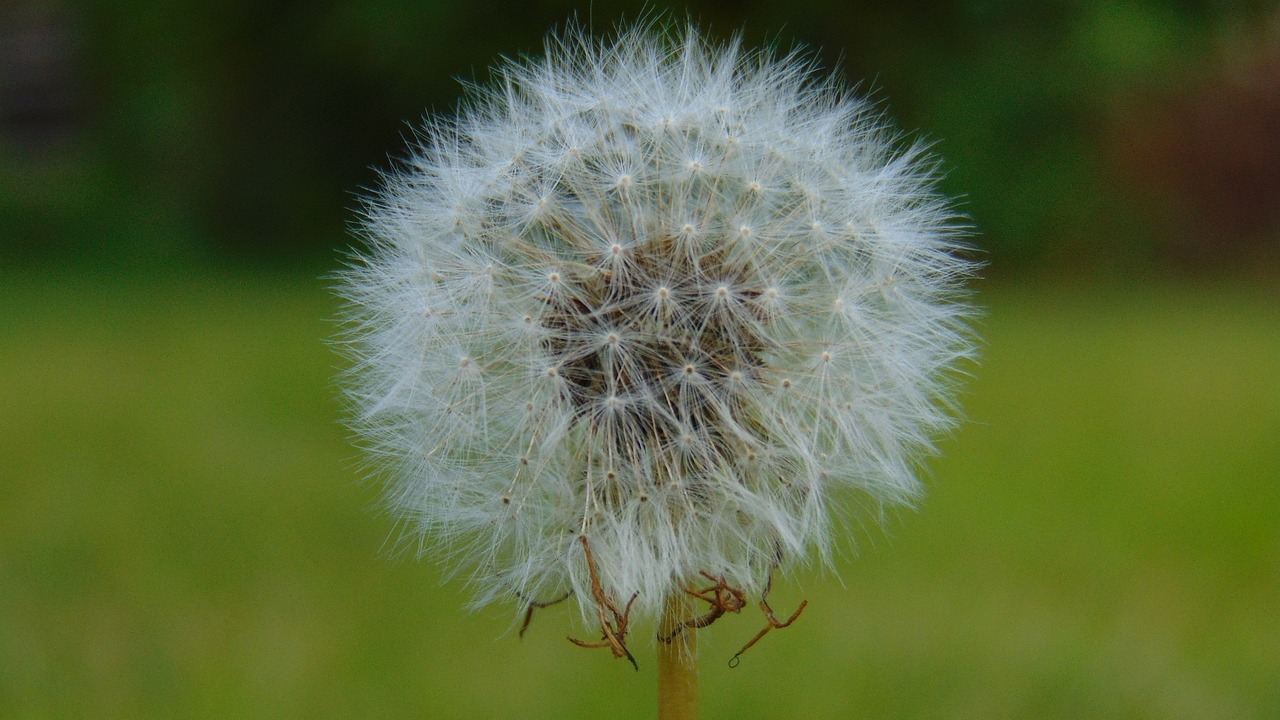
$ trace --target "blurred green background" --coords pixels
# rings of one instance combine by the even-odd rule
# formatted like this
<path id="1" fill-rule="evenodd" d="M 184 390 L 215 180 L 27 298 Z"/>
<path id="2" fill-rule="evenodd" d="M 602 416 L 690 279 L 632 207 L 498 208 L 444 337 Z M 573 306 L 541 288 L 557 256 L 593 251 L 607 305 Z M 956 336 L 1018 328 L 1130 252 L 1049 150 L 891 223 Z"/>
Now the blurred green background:
<path id="1" fill-rule="evenodd" d="M 638 651 L 642 672 L 562 639 L 581 630 L 566 608 L 543 610 L 520 642 L 513 608 L 466 613 L 463 584 L 442 581 L 439 567 L 389 552 L 394 532 L 346 437 L 332 377 L 343 362 L 326 345 L 338 307 L 321 277 L 339 265 L 358 192 L 372 186 L 424 112 L 450 110 L 460 95 L 458 79 L 483 79 L 499 54 L 538 53 L 543 34 L 573 14 L 601 29 L 645 12 L 640 2 L 166 2 L 12 0 L 0 7 L 0 718 L 647 717 L 654 711 L 653 648 Z M 791 1 L 646 6 L 697 20 L 721 37 L 742 28 L 749 43 L 804 44 L 873 96 L 900 126 L 932 142 L 947 171 L 943 184 L 973 219 L 987 278 L 977 285 L 985 350 L 964 398 L 969 420 L 929 465 L 930 494 L 920 510 L 863 533 L 835 573 L 802 571 L 776 591 L 782 613 L 807 597 L 811 606 L 793 628 L 771 634 L 732 671 L 724 663 L 761 625 L 752 613 L 725 619 L 703 634 L 706 718 L 1280 718 L 1280 14 L 1272 3 L 1147 0 L 874 2 Z"/>

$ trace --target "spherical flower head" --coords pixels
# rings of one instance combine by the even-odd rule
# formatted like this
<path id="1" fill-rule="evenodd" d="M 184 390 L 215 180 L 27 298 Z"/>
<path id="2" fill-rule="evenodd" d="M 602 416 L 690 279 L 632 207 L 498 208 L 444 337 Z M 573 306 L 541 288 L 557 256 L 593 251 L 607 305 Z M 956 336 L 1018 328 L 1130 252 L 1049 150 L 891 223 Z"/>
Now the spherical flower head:
<path id="1" fill-rule="evenodd" d="M 973 267 L 956 252 L 962 232 L 917 148 L 903 150 L 870 105 L 818 75 L 810 59 L 709 43 L 694 28 L 681 33 L 643 25 L 601 42 L 573 30 L 549 40 L 544 58 L 506 62 L 452 119 L 430 119 L 411 155 L 368 202 L 362 231 L 370 246 L 342 276 L 342 290 L 352 308 L 350 393 L 357 428 L 389 476 L 389 504 L 431 553 L 469 571 L 479 602 L 554 597 L 571 590 L 585 613 L 596 612 L 593 583 L 623 601 L 634 595 L 636 615 L 654 617 L 667 597 L 708 572 L 739 588 L 760 591 L 783 560 L 829 555 L 849 507 L 874 510 L 911 501 L 919 492 L 917 461 L 949 423 L 954 363 L 972 352 L 961 285 Z"/>

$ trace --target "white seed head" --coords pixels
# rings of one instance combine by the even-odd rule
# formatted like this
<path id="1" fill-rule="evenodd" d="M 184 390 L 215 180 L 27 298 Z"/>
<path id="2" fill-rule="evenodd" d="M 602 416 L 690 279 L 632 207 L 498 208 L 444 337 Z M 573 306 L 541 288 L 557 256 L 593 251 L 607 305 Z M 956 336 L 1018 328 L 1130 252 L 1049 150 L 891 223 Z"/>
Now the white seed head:
<path id="1" fill-rule="evenodd" d="M 962 285 L 974 268 L 957 253 L 962 227 L 933 187 L 932 165 L 914 148 L 898 149 L 877 108 L 818 75 L 810 59 L 711 44 L 691 28 L 682 34 L 642 25 L 603 42 L 573 31 L 549 39 L 545 58 L 506 62 L 492 88 L 475 90 L 455 118 L 430 122 L 412 156 L 367 203 L 363 234 L 370 246 L 341 277 L 351 311 L 349 392 L 357 430 L 389 478 L 388 503 L 431 552 L 470 572 L 479 605 L 495 599 L 551 598 L 571 588 L 585 613 L 596 610 L 580 537 L 588 537 L 602 585 L 614 598 L 633 596 L 637 615 L 655 617 L 666 596 L 696 582 L 701 570 L 758 593 L 779 559 L 826 558 L 848 527 L 835 508 L 909 503 L 921 491 L 915 468 L 937 434 L 952 425 L 953 366 L 973 352 Z"/>

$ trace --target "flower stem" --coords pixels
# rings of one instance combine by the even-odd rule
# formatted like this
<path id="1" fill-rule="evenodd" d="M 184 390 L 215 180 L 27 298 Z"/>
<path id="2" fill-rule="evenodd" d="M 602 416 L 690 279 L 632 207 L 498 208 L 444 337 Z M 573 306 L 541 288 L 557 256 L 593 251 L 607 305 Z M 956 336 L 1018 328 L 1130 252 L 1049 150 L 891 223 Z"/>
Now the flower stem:
<path id="1" fill-rule="evenodd" d="M 687 628 L 667 642 L 659 640 L 657 649 L 658 675 L 658 720 L 696 720 L 698 713 L 698 679 L 696 663 L 696 631 Z M 678 592 L 667 597 L 659 627 L 659 637 L 670 637 L 690 614 L 688 597 Z"/>

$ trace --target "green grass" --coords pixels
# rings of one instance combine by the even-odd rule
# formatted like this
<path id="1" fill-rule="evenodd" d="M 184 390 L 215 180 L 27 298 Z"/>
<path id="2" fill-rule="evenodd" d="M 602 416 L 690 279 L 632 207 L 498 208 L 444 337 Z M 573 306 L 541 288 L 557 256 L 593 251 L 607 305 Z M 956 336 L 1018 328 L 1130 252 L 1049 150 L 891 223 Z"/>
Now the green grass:
<path id="1" fill-rule="evenodd" d="M 640 674 L 606 653 L 571 647 L 565 634 L 588 635 L 564 606 L 539 612 L 525 641 L 515 639 L 513 610 L 465 613 L 462 583 L 444 583 L 436 564 L 387 555 L 392 523 L 376 512 L 377 489 L 359 479 L 330 381 L 338 359 L 324 346 L 335 304 L 315 280 L 222 275 L 156 279 L 4 277 L 0 293 L 0 718 L 647 717 L 654 711 L 653 648 L 637 641 Z M 1272 290 L 1221 285 L 1142 288 L 993 288 L 983 292 L 985 353 L 965 399 L 970 420 L 931 464 L 930 494 L 920 510 L 859 535 L 859 551 L 833 573 L 801 572 L 774 593 L 779 613 L 807 597 L 811 605 L 797 625 L 770 635 L 731 671 L 725 662 L 763 623 L 754 611 L 720 621 L 703 636 L 705 718 L 1276 718 L 1280 709 L 1280 301 Z"/>

